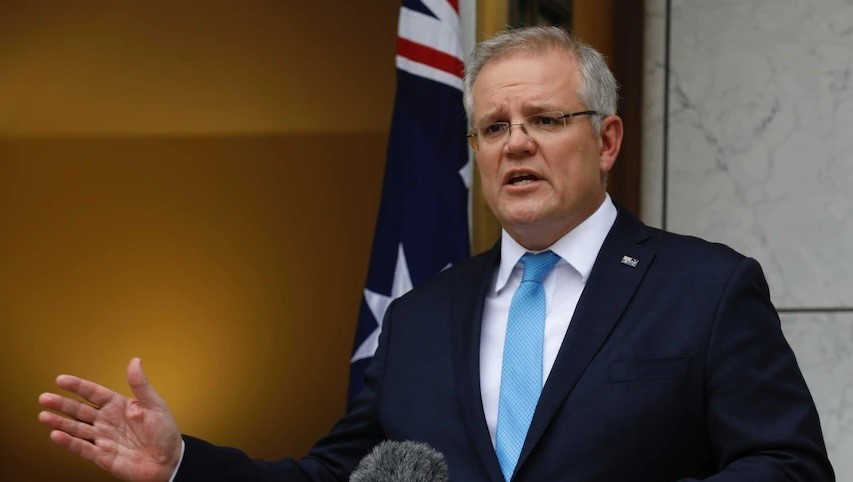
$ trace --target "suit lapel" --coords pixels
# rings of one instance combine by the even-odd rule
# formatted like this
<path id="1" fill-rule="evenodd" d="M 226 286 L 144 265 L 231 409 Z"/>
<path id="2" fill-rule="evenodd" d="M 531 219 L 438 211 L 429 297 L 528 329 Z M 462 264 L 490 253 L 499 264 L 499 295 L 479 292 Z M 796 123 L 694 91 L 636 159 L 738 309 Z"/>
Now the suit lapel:
<path id="1" fill-rule="evenodd" d="M 550 374 L 543 389 L 515 471 L 521 467 L 589 364 L 610 334 L 654 258 L 653 250 L 640 244 L 650 237 L 650 230 L 628 213 L 620 209 L 616 222 L 604 242 L 586 284 Z M 639 261 L 635 267 L 622 263 L 624 255 Z"/>
<path id="2" fill-rule="evenodd" d="M 472 264 L 459 272 L 452 290 L 451 315 L 452 336 L 451 340 L 455 378 L 462 411 L 462 416 L 481 465 L 490 480 L 502 481 L 503 477 L 491 441 L 483 409 L 480 382 L 479 360 L 482 319 L 484 302 L 500 253 L 499 242 L 490 250 L 472 260 Z"/>

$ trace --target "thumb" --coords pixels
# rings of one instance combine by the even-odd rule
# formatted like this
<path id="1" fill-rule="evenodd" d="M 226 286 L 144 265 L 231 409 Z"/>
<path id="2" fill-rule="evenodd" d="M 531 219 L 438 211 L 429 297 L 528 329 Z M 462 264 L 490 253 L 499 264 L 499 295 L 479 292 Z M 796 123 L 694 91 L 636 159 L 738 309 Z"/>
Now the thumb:
<path id="1" fill-rule="evenodd" d="M 135 357 L 130 362 L 127 369 L 127 377 L 128 383 L 135 397 L 144 405 L 149 408 L 156 408 L 165 407 L 165 402 L 154 389 L 150 384 L 142 369 L 141 358 Z"/>

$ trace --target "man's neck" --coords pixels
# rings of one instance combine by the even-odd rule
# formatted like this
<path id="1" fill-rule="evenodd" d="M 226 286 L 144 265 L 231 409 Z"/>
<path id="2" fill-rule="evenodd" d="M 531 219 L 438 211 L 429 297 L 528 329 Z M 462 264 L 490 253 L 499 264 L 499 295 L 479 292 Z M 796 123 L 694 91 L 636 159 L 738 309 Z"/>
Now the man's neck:
<path id="1" fill-rule="evenodd" d="M 598 202 L 580 212 L 559 220 L 548 220 L 519 227 L 502 227 L 506 232 L 523 247 L 531 251 L 540 251 L 546 249 L 585 221 L 599 209 L 607 198 L 608 194 L 604 193 Z"/>

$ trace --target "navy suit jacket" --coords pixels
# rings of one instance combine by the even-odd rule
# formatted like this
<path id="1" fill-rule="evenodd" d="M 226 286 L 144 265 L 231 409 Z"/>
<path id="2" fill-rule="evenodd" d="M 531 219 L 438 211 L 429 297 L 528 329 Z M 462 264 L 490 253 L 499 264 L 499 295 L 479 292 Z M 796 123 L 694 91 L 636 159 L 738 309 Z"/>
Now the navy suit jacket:
<path id="1" fill-rule="evenodd" d="M 779 318 L 770 301 L 768 286 L 757 262 L 720 245 L 647 227 L 622 209 L 595 262 L 551 372 L 545 384 L 512 481 L 792 481 L 815 482 L 835 480 L 823 442 L 816 409 L 791 350 L 781 332 Z M 452 482 L 503 481 L 486 424 L 479 385 L 479 347 L 483 304 L 501 253 L 497 247 L 454 267 L 395 301 L 388 309 L 376 356 L 367 372 L 365 389 L 346 416 L 303 459 L 272 462 L 253 461 L 241 452 L 186 437 L 186 451 L 176 481 L 234 481 L 254 480 L 345 481 L 360 459 L 383 439 L 424 441 L 446 455 Z M 623 255 L 639 260 L 635 267 L 622 263 Z"/>

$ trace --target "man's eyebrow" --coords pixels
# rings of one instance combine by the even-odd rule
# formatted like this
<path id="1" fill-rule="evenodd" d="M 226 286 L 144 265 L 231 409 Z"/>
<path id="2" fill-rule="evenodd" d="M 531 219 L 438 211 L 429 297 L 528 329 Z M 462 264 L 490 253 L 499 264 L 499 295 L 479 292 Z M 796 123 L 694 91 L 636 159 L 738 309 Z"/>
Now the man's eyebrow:
<path id="1" fill-rule="evenodd" d="M 518 110 L 522 116 L 526 117 L 546 112 L 564 111 L 565 109 L 549 102 L 545 102 L 541 103 L 531 103 L 522 105 Z M 479 118 L 477 124 L 480 125 L 497 121 L 508 121 L 509 115 L 505 109 L 500 108 Z"/>
<path id="2" fill-rule="evenodd" d="M 562 109 L 554 104 L 548 103 L 539 103 L 535 104 L 529 104 L 522 106 L 521 111 L 526 115 L 534 115 L 539 113 L 548 112 L 561 111 Z"/>
<path id="3" fill-rule="evenodd" d="M 501 109 L 489 113 L 477 119 L 476 125 L 481 125 L 494 122 L 503 120 L 506 116 L 505 111 Z"/>

